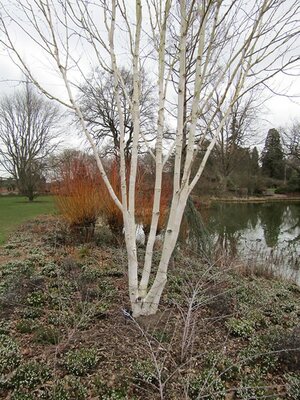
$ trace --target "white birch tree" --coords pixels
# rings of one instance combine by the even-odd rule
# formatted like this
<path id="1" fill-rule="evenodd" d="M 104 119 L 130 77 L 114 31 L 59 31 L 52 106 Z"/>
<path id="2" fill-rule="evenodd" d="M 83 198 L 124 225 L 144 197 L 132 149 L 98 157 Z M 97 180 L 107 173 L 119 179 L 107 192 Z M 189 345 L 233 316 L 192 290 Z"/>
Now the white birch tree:
<path id="1" fill-rule="evenodd" d="M 299 58 L 296 46 L 299 39 L 299 27 L 300 5 L 298 0 L 101 0 L 93 2 L 88 0 L 17 0 L 13 2 L 1 0 L 0 39 L 14 61 L 34 84 L 50 98 L 59 102 L 75 113 L 94 153 L 98 167 L 113 200 L 122 212 L 128 261 L 128 280 L 130 301 L 134 316 L 154 314 L 157 310 L 167 280 L 168 266 L 175 247 L 184 210 L 189 196 L 201 176 L 208 158 L 234 105 L 241 96 L 250 89 L 261 84 L 267 85 L 278 72 L 283 73 L 298 65 Z M 108 179 L 96 145 L 91 136 L 76 98 L 77 83 L 87 78 L 86 72 L 91 63 L 111 74 L 114 84 L 115 100 L 118 113 L 120 136 L 120 164 L 121 198 L 117 197 Z M 138 260 L 136 240 L 135 201 L 135 188 L 139 155 L 138 146 L 140 139 L 144 140 L 149 152 L 155 160 L 155 179 L 152 220 L 144 260 Z M 148 72 L 156 82 L 157 93 L 155 153 L 142 133 L 140 109 L 142 69 Z M 160 198 L 163 184 L 162 175 L 164 167 L 171 155 L 174 160 L 173 193 L 159 264 L 153 272 L 153 255 L 160 210 Z M 41 78 L 31 66 L 17 37 L 21 34 L 26 37 L 26 48 L 32 45 L 43 58 L 43 65 L 55 70 L 65 89 L 65 94 L 60 95 Z M 126 181 L 125 144 L 126 140 L 124 118 L 120 96 L 121 92 L 127 96 L 133 125 L 131 158 L 129 182 Z M 129 68 L 133 77 L 133 94 L 128 94 L 120 71 L 124 67 Z M 210 143 L 196 172 L 192 175 L 192 166 L 203 142 L 210 138 Z M 177 129 L 174 141 L 166 152 L 165 124 L 171 124 Z M 205 113 L 206 125 L 199 130 L 198 122 Z M 217 90 L 219 99 L 217 108 L 212 100 Z M 218 118 L 221 108 L 222 118 Z M 141 268 L 141 280 L 138 273 Z"/>

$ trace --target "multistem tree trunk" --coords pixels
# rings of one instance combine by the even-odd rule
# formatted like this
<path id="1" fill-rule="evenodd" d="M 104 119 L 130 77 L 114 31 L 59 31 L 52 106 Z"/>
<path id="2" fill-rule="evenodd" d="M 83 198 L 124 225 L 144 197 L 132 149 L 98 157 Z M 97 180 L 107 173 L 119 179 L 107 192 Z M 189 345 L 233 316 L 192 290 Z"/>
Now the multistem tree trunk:
<path id="1" fill-rule="evenodd" d="M 170 210 L 169 218 L 164 237 L 162 253 L 154 281 L 150 289 L 147 293 L 145 297 L 141 296 L 145 293 L 141 292 L 140 295 L 132 305 L 133 315 L 135 316 L 155 314 L 158 308 L 161 296 L 167 282 L 167 275 L 169 263 L 177 241 L 180 229 L 181 222 L 189 194 L 187 189 L 173 197 L 173 198 Z"/>
<path id="2" fill-rule="evenodd" d="M 11 52 L 16 63 L 41 92 L 74 112 L 93 151 L 102 178 L 112 199 L 123 215 L 125 240 L 128 259 L 129 296 L 134 316 L 153 314 L 157 311 L 161 296 L 167 281 L 168 266 L 178 238 L 181 221 L 188 198 L 202 174 L 209 156 L 226 121 L 236 101 L 249 90 L 273 77 L 277 72 L 286 70 L 299 60 L 294 44 L 299 39 L 299 0 L 291 0 L 291 6 L 286 8 L 285 1 L 271 0 L 233 0 L 229 2 L 222 0 L 207 1 L 135 0 L 135 22 L 132 10 L 125 6 L 128 2 L 115 0 L 98 2 L 98 7 L 92 2 L 81 0 L 53 2 L 49 0 L 36 0 L 28 4 L 22 0 L 8 1 L 0 0 L 0 42 Z M 112 74 L 114 85 L 114 106 L 117 110 L 120 139 L 117 151 L 120 159 L 121 200 L 117 195 L 107 175 L 96 144 L 93 140 L 76 97 L 73 91 L 79 82 L 70 80 L 78 74 L 88 80 L 83 71 L 86 65 L 81 63 L 81 58 L 83 63 L 87 60 L 97 59 L 100 67 Z M 135 213 L 135 197 L 139 150 L 139 141 L 141 137 L 155 161 L 155 184 L 151 226 L 147 243 L 144 263 L 140 262 L 142 276 L 139 282 Z M 145 139 L 141 124 L 141 67 L 145 62 L 150 70 L 156 62 L 158 95 L 157 126 L 153 133 L 156 137 L 155 155 Z M 61 78 L 69 100 L 47 88 L 35 78 L 23 55 L 23 49 L 17 46 L 16 36 L 13 28 L 25 35 L 49 61 Z M 174 158 L 173 194 L 159 262 L 153 284 L 149 287 L 153 263 L 154 246 L 160 213 L 160 201 L 163 184 L 162 175 L 163 169 L 172 154 Z M 126 179 L 126 157 L 124 119 L 121 94 L 128 103 L 133 127 L 129 183 Z M 176 124 L 175 140 L 167 155 L 163 155 L 166 112 L 166 108 Z M 133 76 L 133 92 L 129 93 L 120 72 L 123 63 L 131 63 Z M 124 56 L 123 50 L 116 56 L 114 44 L 115 37 L 121 37 L 131 54 Z M 199 166 L 192 175 L 192 167 L 200 151 L 205 150 Z M 87 56 L 78 57 L 76 36 Z M 96 11 L 103 10 L 103 19 L 95 21 Z M 191 49 L 191 70 L 188 64 L 187 49 Z M 142 6 L 148 7 L 148 16 L 143 18 Z M 209 136 L 213 138 L 205 149 L 201 148 Z M 219 96 L 217 105 L 214 96 L 217 91 Z M 174 116 L 174 104 L 178 112 Z M 175 85 L 170 90 L 168 83 Z M 222 117 L 218 119 L 222 107 Z M 244 85 L 247 78 L 249 85 Z"/>

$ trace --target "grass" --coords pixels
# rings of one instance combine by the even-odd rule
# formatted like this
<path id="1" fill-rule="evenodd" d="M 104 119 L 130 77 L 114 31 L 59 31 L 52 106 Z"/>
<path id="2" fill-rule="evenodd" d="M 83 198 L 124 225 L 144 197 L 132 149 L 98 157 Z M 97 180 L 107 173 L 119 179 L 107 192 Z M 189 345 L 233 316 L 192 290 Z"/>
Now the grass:
<path id="1" fill-rule="evenodd" d="M 29 202 L 25 197 L 15 196 L 4 196 L 0 198 L 0 244 L 4 243 L 10 233 L 20 224 L 30 219 L 39 215 L 52 213 L 55 211 L 55 207 L 53 197 L 49 196 L 43 196 L 39 197 L 33 202 Z"/>

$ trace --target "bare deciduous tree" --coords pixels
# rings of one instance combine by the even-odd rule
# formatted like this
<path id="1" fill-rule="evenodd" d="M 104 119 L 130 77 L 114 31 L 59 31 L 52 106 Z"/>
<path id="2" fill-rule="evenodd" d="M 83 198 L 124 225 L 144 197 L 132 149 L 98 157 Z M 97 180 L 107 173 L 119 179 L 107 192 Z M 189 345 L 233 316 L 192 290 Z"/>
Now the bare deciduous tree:
<path id="1" fill-rule="evenodd" d="M 113 199 L 123 214 L 125 238 L 128 260 L 129 295 L 134 316 L 156 313 L 167 279 L 168 265 L 177 241 L 182 217 L 189 196 L 201 176 L 208 158 L 235 104 L 242 95 L 252 88 L 268 81 L 277 73 L 293 67 L 299 60 L 296 43 L 299 38 L 299 20 L 300 6 L 298 0 L 287 1 L 283 0 L 207 0 L 137 0 L 129 3 L 123 0 L 102 0 L 96 3 L 82 0 L 16 0 L 16 7 L 5 0 L 1 2 L 1 41 L 6 47 L 15 61 L 36 86 L 76 113 L 83 131 L 91 145 L 101 174 Z M 77 79 L 88 79 L 85 70 L 87 59 L 94 61 L 102 68 L 110 73 L 113 85 L 120 132 L 119 150 L 120 160 L 121 198 L 118 198 L 111 185 L 79 104 L 76 99 L 74 75 L 77 70 Z M 144 260 L 138 260 L 135 212 L 136 207 L 135 190 L 139 153 L 139 143 L 143 136 L 140 110 L 142 78 L 142 69 L 150 73 L 156 82 L 158 103 L 156 108 L 155 153 L 145 138 L 145 144 L 155 160 L 155 178 L 152 220 Z M 47 88 L 31 69 L 13 36 L 14 29 L 22 30 L 59 74 L 65 87 L 67 96 L 61 96 Z M 153 256 L 160 211 L 160 199 L 163 182 L 163 169 L 171 154 L 174 160 L 173 177 L 173 194 L 159 262 L 150 286 L 150 277 L 153 273 Z M 128 102 L 133 126 L 129 183 L 126 179 L 126 158 L 125 117 L 121 99 L 124 94 Z M 176 135 L 172 146 L 164 153 L 165 143 L 164 133 L 167 122 L 176 127 Z M 128 93 L 121 71 L 124 65 L 131 71 L 133 79 L 132 96 Z M 209 141 L 200 164 L 192 176 L 192 166 L 203 142 L 212 134 Z M 206 114 L 206 125 L 199 131 L 199 119 Z M 217 90 L 219 98 L 218 106 L 214 106 L 213 97 Z M 186 84 L 189 78 L 188 103 L 187 107 Z M 172 79 L 175 68 L 178 72 L 176 82 Z M 187 64 L 187 44 L 190 59 Z M 222 108 L 222 119 L 217 118 Z"/>
<path id="2" fill-rule="evenodd" d="M 285 129 L 281 129 L 281 137 L 283 142 L 286 159 L 287 164 L 293 169 L 300 173 L 300 122 L 295 121 L 292 125 Z"/>
<path id="3" fill-rule="evenodd" d="M 111 78 L 111 74 L 104 71 L 97 70 L 84 85 L 80 86 L 80 93 L 79 102 L 87 125 L 95 141 L 100 148 L 105 148 L 105 154 L 112 154 L 119 159 L 120 139 L 120 126 L 118 113 L 114 91 L 114 84 Z M 154 87 L 147 77 L 144 71 L 142 71 L 140 109 L 140 125 L 144 135 L 149 143 L 155 139 L 155 131 L 154 110 L 155 106 Z M 124 117 L 125 139 L 125 155 L 127 160 L 130 160 L 130 156 L 133 136 L 133 123 L 130 109 L 130 105 L 121 88 L 121 94 L 120 99 L 122 106 L 122 110 Z M 126 93 L 131 97 L 133 93 L 133 78 L 131 72 L 121 67 L 120 72 L 126 89 Z M 143 147 L 143 140 L 141 137 L 141 146 Z"/>
<path id="4" fill-rule="evenodd" d="M 226 191 L 228 187 L 228 182 L 231 175 L 245 159 L 245 152 L 243 148 L 248 141 L 255 136 L 255 129 L 254 124 L 257 117 L 259 107 L 254 91 L 248 97 L 238 99 L 232 108 L 232 110 L 228 118 L 220 132 L 220 134 L 213 152 L 213 168 L 220 182 L 221 191 Z M 224 117 L 220 109 L 218 122 Z M 216 94 L 216 101 L 218 104 L 218 94 Z"/>
<path id="5" fill-rule="evenodd" d="M 31 201 L 38 195 L 38 191 L 40 186 L 43 181 L 43 169 L 47 156 L 51 154 L 57 146 L 57 140 L 54 144 L 53 140 L 57 138 L 58 133 L 55 129 L 60 117 L 57 105 L 44 99 L 33 90 L 27 82 L 24 90 L 16 92 L 13 95 L 4 97 L 0 102 L 0 163 L 7 172 L 15 179 L 20 193 L 26 196 Z"/>

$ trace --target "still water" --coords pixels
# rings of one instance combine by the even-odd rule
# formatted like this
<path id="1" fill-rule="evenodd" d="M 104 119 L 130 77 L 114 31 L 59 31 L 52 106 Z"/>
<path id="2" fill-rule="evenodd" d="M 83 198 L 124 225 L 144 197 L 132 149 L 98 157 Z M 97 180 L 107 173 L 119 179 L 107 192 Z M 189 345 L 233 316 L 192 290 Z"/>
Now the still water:
<path id="1" fill-rule="evenodd" d="M 272 203 L 246 203 L 217 203 L 208 209 L 200 211 L 206 228 L 210 234 L 212 239 L 219 249 L 226 252 L 229 256 L 241 258 L 249 263 L 255 263 L 272 269 L 275 273 L 296 281 L 300 286 L 300 202 L 287 203 L 283 202 L 276 202 Z"/>

